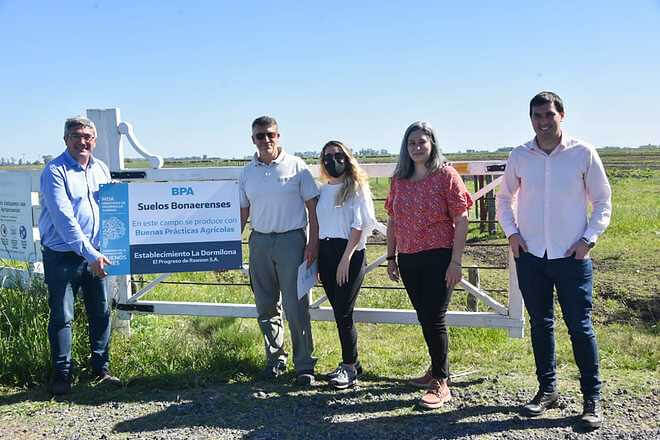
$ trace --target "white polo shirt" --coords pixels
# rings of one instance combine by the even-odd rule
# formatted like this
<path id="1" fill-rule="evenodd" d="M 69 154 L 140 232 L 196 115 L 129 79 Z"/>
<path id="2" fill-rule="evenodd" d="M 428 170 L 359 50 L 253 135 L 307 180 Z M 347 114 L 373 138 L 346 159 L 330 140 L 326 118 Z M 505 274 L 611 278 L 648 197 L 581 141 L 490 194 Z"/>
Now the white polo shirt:
<path id="1" fill-rule="evenodd" d="M 541 259 L 546 252 L 548 259 L 564 258 L 568 249 L 583 236 L 594 243 L 609 225 L 611 214 L 611 189 L 602 163 L 594 147 L 582 141 L 563 134 L 561 142 L 549 155 L 540 149 L 534 140 L 515 148 L 508 158 L 502 183 L 496 197 L 497 217 L 507 237 L 518 232 L 526 242 L 529 252 Z M 592 213 L 588 215 L 588 203 L 592 204 Z"/>
<path id="2" fill-rule="evenodd" d="M 281 150 L 277 158 L 268 164 L 259 161 L 256 154 L 251 162 L 244 167 L 239 178 L 240 208 L 250 208 L 251 228 L 255 231 L 263 233 L 281 233 L 307 227 L 307 215 L 304 202 L 319 196 L 318 187 L 305 162 L 300 158 L 288 154 Z"/>

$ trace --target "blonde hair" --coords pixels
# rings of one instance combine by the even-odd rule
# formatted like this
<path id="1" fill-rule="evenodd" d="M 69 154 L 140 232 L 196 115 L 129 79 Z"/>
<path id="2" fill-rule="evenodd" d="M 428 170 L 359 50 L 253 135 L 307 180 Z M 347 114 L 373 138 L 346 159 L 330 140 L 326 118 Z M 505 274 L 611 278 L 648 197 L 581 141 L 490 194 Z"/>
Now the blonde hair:
<path id="1" fill-rule="evenodd" d="M 326 183 L 330 180 L 330 176 L 324 165 L 323 158 L 326 148 L 333 146 L 338 148 L 343 152 L 346 157 L 346 168 L 344 173 L 342 186 L 337 195 L 336 204 L 341 205 L 347 200 L 354 196 L 357 192 L 362 192 L 366 195 L 370 193 L 368 180 L 368 176 L 364 170 L 360 167 L 357 161 L 352 154 L 350 149 L 340 141 L 331 140 L 324 145 L 321 151 L 320 158 L 320 177 L 322 182 Z"/>

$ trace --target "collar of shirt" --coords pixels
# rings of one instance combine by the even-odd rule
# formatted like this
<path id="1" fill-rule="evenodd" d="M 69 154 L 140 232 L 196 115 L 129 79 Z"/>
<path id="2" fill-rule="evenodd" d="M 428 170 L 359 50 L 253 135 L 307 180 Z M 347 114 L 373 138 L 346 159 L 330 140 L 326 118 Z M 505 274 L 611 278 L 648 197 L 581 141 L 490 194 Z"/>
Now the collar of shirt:
<path id="1" fill-rule="evenodd" d="M 70 167 L 76 168 L 80 170 L 85 170 L 82 165 L 73 158 L 67 150 L 64 151 L 64 156 L 65 160 Z M 94 159 L 91 155 L 88 163 L 87 168 L 91 167 L 94 163 Z"/>
<path id="2" fill-rule="evenodd" d="M 568 149 L 575 145 L 576 143 L 575 139 L 566 134 L 567 133 L 562 132 L 562 136 L 559 143 L 548 156 L 550 155 L 557 154 L 560 152 Z M 531 150 L 537 151 L 542 154 L 547 155 L 547 153 L 542 149 L 541 149 L 536 140 L 536 136 L 525 145 Z"/>
<path id="3" fill-rule="evenodd" d="M 253 162 L 258 166 L 264 166 L 266 167 L 281 163 L 284 159 L 285 154 L 286 154 L 282 148 L 280 148 L 280 151 L 277 157 L 268 164 L 265 163 L 259 160 L 258 153 L 255 153 L 253 158 Z"/>

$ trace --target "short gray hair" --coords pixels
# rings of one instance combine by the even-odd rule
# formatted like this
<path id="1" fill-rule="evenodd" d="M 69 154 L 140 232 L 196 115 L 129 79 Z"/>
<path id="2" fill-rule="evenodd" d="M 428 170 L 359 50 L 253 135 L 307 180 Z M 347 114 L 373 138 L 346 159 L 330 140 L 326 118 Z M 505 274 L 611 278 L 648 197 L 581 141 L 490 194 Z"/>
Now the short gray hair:
<path id="1" fill-rule="evenodd" d="M 251 128 L 253 129 L 258 126 L 263 128 L 267 128 L 273 126 L 280 128 L 279 127 L 277 122 L 274 117 L 266 116 L 260 116 L 253 121 Z"/>
<path id="2" fill-rule="evenodd" d="M 82 116 L 75 116 L 77 117 L 68 118 L 65 123 L 64 130 L 64 138 L 67 138 L 71 132 L 75 129 L 79 127 L 88 128 L 92 129 L 95 137 L 97 133 L 96 128 L 94 122 Z"/>
<path id="3" fill-rule="evenodd" d="M 406 130 L 403 137 L 399 156 L 399 160 L 395 169 L 393 176 L 400 179 L 408 179 L 414 174 L 414 164 L 408 150 L 408 140 L 410 136 L 414 131 L 421 130 L 430 137 L 431 145 L 431 149 L 430 156 L 425 165 L 429 172 L 432 173 L 442 167 L 448 161 L 440 151 L 435 133 L 430 123 L 423 121 L 416 121 L 409 126 Z"/>

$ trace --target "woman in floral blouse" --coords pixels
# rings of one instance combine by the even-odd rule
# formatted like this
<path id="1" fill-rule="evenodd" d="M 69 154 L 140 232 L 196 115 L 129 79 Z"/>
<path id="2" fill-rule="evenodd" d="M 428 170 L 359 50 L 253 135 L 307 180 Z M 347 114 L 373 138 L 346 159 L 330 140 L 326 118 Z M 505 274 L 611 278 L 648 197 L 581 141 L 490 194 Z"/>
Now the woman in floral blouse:
<path id="1" fill-rule="evenodd" d="M 472 198 L 456 170 L 445 163 L 445 158 L 440 152 L 433 128 L 426 122 L 418 121 L 409 126 L 403 137 L 398 163 L 393 176 L 385 207 L 389 215 L 387 234 L 388 266 L 388 276 L 395 281 L 402 280 L 411 301 L 416 311 L 431 358 L 431 366 L 424 376 L 411 380 L 411 384 L 427 390 L 418 404 L 427 408 L 438 408 L 451 399 L 447 381 L 449 377 L 448 356 L 448 338 L 446 315 L 453 286 L 461 280 L 461 262 L 468 227 L 468 210 L 473 204 Z"/>

